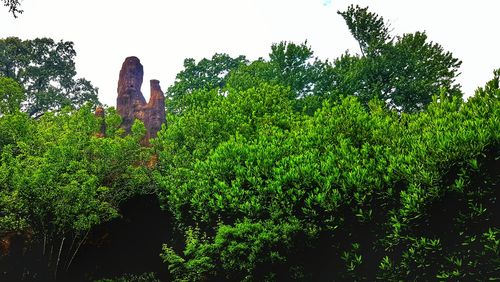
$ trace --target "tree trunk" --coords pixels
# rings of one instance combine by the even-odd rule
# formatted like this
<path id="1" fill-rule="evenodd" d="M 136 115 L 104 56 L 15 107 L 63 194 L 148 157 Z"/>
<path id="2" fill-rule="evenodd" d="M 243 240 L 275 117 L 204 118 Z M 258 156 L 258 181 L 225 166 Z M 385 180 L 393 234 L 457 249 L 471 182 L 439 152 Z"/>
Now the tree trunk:
<path id="1" fill-rule="evenodd" d="M 45 256 L 46 252 L 46 246 L 47 238 L 47 234 L 44 230 L 44 234 L 43 245 L 42 256 Z"/>
<path id="2" fill-rule="evenodd" d="M 57 279 L 57 273 L 60 260 L 60 257 L 64 243 L 64 242 L 66 238 L 63 235 L 59 249 L 58 256 L 56 262 L 55 270 L 54 273 L 54 277 L 56 281 Z"/>
<path id="3" fill-rule="evenodd" d="M 67 252 L 65 253 L 67 253 L 66 258 L 64 262 L 67 263 L 68 261 L 68 257 L 70 257 L 71 256 L 74 245 L 75 242 L 77 238 L 79 233 L 77 232 L 75 232 L 75 233 L 72 240 Z"/>
<path id="4" fill-rule="evenodd" d="M 90 231 L 90 229 L 89 229 L 84 236 L 80 241 L 77 247 L 73 253 L 70 260 L 69 261 L 66 267 L 66 271 L 68 270 L 74 259 L 79 250 L 79 249 L 83 243 L 86 239 Z"/>

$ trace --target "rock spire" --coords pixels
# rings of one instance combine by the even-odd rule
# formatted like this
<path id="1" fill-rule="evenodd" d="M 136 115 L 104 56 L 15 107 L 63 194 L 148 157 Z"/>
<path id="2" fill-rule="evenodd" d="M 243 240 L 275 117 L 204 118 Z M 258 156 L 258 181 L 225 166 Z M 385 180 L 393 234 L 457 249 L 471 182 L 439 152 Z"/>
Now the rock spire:
<path id="1" fill-rule="evenodd" d="M 151 93 L 149 102 L 147 103 L 141 91 L 143 79 L 143 67 L 140 61 L 137 57 L 127 57 L 123 63 L 120 71 L 118 85 L 117 110 L 122 118 L 122 123 L 121 125 L 125 132 L 130 133 L 134 119 L 138 119 L 143 122 L 147 130 L 145 138 L 146 144 L 150 138 L 155 138 L 162 125 L 166 121 L 165 106 L 165 98 L 159 84 L 159 80 L 150 80 L 150 89 Z"/>

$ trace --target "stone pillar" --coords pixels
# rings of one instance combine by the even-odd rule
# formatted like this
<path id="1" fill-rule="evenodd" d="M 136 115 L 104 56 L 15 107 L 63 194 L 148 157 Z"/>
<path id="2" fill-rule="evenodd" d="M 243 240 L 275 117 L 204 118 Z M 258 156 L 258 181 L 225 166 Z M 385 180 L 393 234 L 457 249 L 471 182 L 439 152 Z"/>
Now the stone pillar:
<path id="1" fill-rule="evenodd" d="M 143 67 L 140 61 L 137 57 L 127 57 L 125 60 L 120 71 L 118 85 L 117 110 L 122 118 L 122 123 L 121 125 L 124 129 L 126 133 L 130 133 L 131 127 L 134 121 L 135 113 L 141 109 L 146 103 L 142 93 L 141 92 L 141 88 L 143 80 Z"/>
<path id="2" fill-rule="evenodd" d="M 148 138 L 155 138 L 162 125 L 166 121 L 165 104 L 165 98 L 163 93 L 160 87 L 158 80 L 150 80 L 150 97 L 144 117 L 144 123 L 148 131 Z"/>
<path id="3" fill-rule="evenodd" d="M 151 92 L 150 100 L 147 104 L 141 90 L 143 79 L 143 67 L 140 61 L 137 57 L 128 57 L 125 60 L 120 71 L 118 85 L 117 110 L 122 118 L 122 127 L 126 133 L 130 133 L 134 119 L 138 119 L 143 122 L 147 130 L 147 134 L 143 143 L 148 144 L 149 138 L 155 138 L 162 125 L 166 121 L 165 106 L 165 98 L 159 84 L 158 80 L 150 80 Z"/>

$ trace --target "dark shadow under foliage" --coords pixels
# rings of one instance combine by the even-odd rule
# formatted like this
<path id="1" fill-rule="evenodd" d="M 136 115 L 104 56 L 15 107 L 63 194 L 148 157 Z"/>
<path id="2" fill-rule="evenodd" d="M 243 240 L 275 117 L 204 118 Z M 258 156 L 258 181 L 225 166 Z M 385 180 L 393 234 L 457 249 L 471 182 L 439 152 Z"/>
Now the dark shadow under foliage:
<path id="1" fill-rule="evenodd" d="M 137 196 L 124 203 L 121 207 L 122 217 L 98 226 L 90 233 L 88 238 L 79 251 L 67 273 L 61 273 L 56 281 L 93 281 L 98 279 L 119 277 L 126 273 L 137 275 L 152 272 L 162 281 L 169 281 L 167 270 L 159 255 L 161 251 L 162 244 L 166 243 L 171 233 L 171 220 L 169 215 L 160 209 L 157 197 L 150 195 L 145 196 Z M 0 281 L 53 281 L 53 273 L 48 273 L 47 262 L 41 254 L 41 244 L 33 243 L 27 248 L 22 236 L 17 236 L 12 245 L 10 255 L 2 258 L 0 262 Z"/>

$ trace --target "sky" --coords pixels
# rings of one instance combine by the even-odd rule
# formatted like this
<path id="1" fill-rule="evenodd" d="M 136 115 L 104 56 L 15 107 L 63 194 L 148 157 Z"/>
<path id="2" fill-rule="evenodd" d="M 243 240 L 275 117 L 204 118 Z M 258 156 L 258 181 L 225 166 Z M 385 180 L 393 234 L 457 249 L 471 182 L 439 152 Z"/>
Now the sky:
<path id="1" fill-rule="evenodd" d="M 232 56 L 244 55 L 251 60 L 261 57 L 267 58 L 272 44 L 284 41 L 301 43 L 306 40 L 318 58 L 331 60 L 338 57 L 347 50 L 351 53 L 360 53 L 359 47 L 350 34 L 341 16 L 337 15 L 338 10 L 344 11 L 351 3 L 366 6 L 389 22 L 393 36 L 425 30 L 430 40 L 440 44 L 463 62 L 460 70 L 461 74 L 457 80 L 462 86 L 466 96 L 472 95 L 475 89 L 491 79 L 493 70 L 500 67 L 500 36 L 498 25 L 499 0 L 421 0 L 415 1 L 403 0 L 351 1 L 335 0 L 120 0 L 21 0 L 21 8 L 25 11 L 15 20 L 5 7 L 0 7 L 0 38 L 15 36 L 25 40 L 40 37 L 49 37 L 55 40 L 73 41 L 77 53 L 76 60 L 77 76 L 86 78 L 99 88 L 99 99 L 105 104 L 115 107 L 118 76 L 122 63 L 127 56 L 137 56 L 143 65 L 145 74 L 142 89 L 144 96 L 149 99 L 149 79 L 159 79 L 164 92 L 175 80 L 176 74 L 183 69 L 184 58 L 209 58 L 215 53 L 226 53 Z"/>

